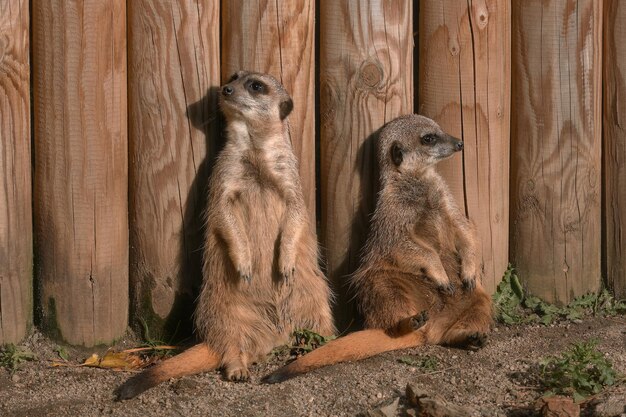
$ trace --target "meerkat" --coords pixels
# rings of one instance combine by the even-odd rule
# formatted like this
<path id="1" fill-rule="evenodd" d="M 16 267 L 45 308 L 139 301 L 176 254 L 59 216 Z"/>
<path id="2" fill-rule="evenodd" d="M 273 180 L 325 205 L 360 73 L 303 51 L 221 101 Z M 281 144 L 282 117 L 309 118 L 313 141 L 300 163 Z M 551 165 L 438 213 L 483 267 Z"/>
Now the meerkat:
<path id="1" fill-rule="evenodd" d="M 359 360 L 382 352 L 430 344 L 462 345 L 474 349 L 482 346 L 492 323 L 491 299 L 481 285 L 482 271 L 477 252 L 478 239 L 473 225 L 456 204 L 445 182 L 435 170 L 435 164 L 463 149 L 463 142 L 447 134 L 432 120 L 419 115 L 408 115 L 393 120 L 381 129 L 378 144 L 381 187 L 361 265 L 350 280 L 366 329 L 332 341 L 264 378 L 267 383 L 279 382 L 320 367 L 340 362 Z"/>
<path id="2" fill-rule="evenodd" d="M 128 399 L 170 378 L 222 368 L 226 380 L 243 381 L 249 378 L 248 365 L 264 358 L 275 347 L 286 343 L 296 328 L 306 328 L 329 336 L 335 332 L 330 306 L 331 292 L 318 264 L 317 240 L 305 207 L 298 170 L 298 163 L 289 141 L 286 119 L 293 107 L 292 99 L 279 82 L 268 74 L 239 71 L 222 87 L 219 104 L 226 121 L 227 142 L 217 158 L 209 184 L 203 271 L 203 284 L 195 312 L 195 322 L 198 335 L 203 342 L 157 365 L 130 379 L 117 390 L 118 399 Z"/>

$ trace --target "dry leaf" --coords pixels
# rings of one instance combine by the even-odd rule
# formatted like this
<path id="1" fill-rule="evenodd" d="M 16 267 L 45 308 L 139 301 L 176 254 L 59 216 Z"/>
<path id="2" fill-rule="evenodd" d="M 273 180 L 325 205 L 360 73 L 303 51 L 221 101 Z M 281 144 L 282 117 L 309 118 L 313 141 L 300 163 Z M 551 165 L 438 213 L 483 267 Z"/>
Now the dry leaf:
<path id="1" fill-rule="evenodd" d="M 137 355 L 131 353 L 107 351 L 103 358 L 99 358 L 97 354 L 94 354 L 81 365 L 86 366 L 108 369 L 121 369 L 126 370 L 143 368 L 144 361 Z"/>
<path id="2" fill-rule="evenodd" d="M 120 352 L 107 351 L 102 358 L 97 354 L 94 353 L 81 364 L 72 364 L 65 362 L 52 361 L 50 366 L 55 367 L 80 367 L 85 366 L 116 370 L 134 370 L 141 369 L 160 360 L 158 356 L 150 356 L 145 359 L 136 353 L 157 350 L 175 350 L 179 347 L 163 345 L 164 346 L 149 347 L 128 349 Z"/>

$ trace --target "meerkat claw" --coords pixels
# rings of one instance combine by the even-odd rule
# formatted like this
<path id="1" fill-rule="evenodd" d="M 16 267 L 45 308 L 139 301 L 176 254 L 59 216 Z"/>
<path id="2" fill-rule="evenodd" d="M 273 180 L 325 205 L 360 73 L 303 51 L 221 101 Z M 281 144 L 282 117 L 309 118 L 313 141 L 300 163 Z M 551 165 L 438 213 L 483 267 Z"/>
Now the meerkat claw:
<path id="1" fill-rule="evenodd" d="M 463 290 L 468 291 L 473 291 L 476 287 L 476 283 L 475 278 L 471 277 L 467 277 L 462 279 L 462 286 Z"/>
<path id="2" fill-rule="evenodd" d="M 410 324 L 413 330 L 417 330 L 424 326 L 429 318 L 428 313 L 426 310 L 423 311 L 411 317 L 410 322 Z"/>
<path id="3" fill-rule="evenodd" d="M 456 289 L 455 285 L 451 282 L 449 283 L 444 285 L 440 285 L 438 288 L 438 289 L 441 293 L 449 295 L 453 295 L 455 293 Z"/>

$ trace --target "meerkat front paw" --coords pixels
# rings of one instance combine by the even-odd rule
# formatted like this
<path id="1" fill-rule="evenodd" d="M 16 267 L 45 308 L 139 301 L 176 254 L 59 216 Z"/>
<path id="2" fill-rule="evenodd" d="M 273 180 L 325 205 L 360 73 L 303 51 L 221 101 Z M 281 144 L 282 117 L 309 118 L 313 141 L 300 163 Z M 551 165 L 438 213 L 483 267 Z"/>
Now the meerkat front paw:
<path id="1" fill-rule="evenodd" d="M 235 265 L 240 278 L 240 279 L 248 284 L 250 284 L 252 279 L 252 265 L 250 261 L 240 261 Z"/>
<path id="2" fill-rule="evenodd" d="M 449 294 L 453 294 L 455 291 L 455 287 L 453 283 L 449 279 L 444 270 L 439 272 L 435 271 L 426 271 L 425 278 L 433 281 L 439 291 L 443 293 Z"/>
<path id="3" fill-rule="evenodd" d="M 243 253 L 231 253 L 231 258 L 234 266 L 241 280 L 249 284 L 252 279 L 252 271 L 253 271 L 250 253 L 249 254 L 249 250 L 244 250 Z"/>
<path id="4" fill-rule="evenodd" d="M 440 275 L 436 275 L 427 275 L 426 278 L 431 280 L 437 285 L 437 289 L 441 292 L 445 294 L 454 294 L 455 289 L 454 285 L 450 280 L 446 274 Z"/>
<path id="5" fill-rule="evenodd" d="M 456 290 L 456 286 L 451 282 L 450 282 L 446 285 L 439 285 L 438 288 L 439 292 L 440 292 L 447 295 L 452 295 L 454 294 Z"/>
<path id="6" fill-rule="evenodd" d="M 461 275 L 462 285 L 464 290 L 471 291 L 475 289 L 476 285 L 476 281 L 479 274 L 478 268 L 474 265 L 470 264 L 468 266 L 462 265 L 461 271 Z"/>
<path id="7" fill-rule="evenodd" d="M 279 272 L 281 277 L 286 284 L 290 282 L 294 276 L 296 268 L 295 267 L 295 259 L 291 259 L 292 257 L 281 254 L 279 261 Z"/>

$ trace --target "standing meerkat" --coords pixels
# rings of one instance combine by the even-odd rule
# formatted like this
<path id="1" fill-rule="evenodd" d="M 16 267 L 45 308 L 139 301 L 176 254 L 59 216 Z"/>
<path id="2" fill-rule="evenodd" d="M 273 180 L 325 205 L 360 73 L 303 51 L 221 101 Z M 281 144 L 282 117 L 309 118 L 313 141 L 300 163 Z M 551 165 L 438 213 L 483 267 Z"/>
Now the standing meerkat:
<path id="1" fill-rule="evenodd" d="M 206 371 L 222 367 L 227 380 L 240 381 L 249 379 L 248 365 L 262 359 L 275 347 L 286 343 L 296 328 L 307 328 L 324 335 L 334 334 L 334 328 L 330 306 L 330 289 L 318 265 L 317 241 L 305 208 L 296 158 L 289 142 L 286 119 L 293 107 L 292 100 L 281 84 L 271 75 L 241 71 L 233 75 L 221 91 L 220 106 L 226 120 L 227 143 L 217 159 L 209 185 L 202 288 L 195 314 L 197 332 L 203 342 L 157 365 L 130 379 L 117 390 L 119 399 L 131 398 L 167 379 Z"/>
<path id="2" fill-rule="evenodd" d="M 473 225 L 456 204 L 446 184 L 434 168 L 436 163 L 463 149 L 463 142 L 447 134 L 432 120 L 419 115 L 408 115 L 393 120 L 381 130 L 378 145 L 378 153 L 381 177 L 381 189 L 372 221 L 370 234 L 365 247 L 361 266 L 351 278 L 350 282 L 367 329 L 330 342 L 266 377 L 265 382 L 278 382 L 323 366 L 345 361 L 354 361 L 387 351 L 429 344 L 464 345 L 470 348 L 482 347 L 492 322 L 491 299 L 481 285 L 482 273 L 477 251 L 477 237 Z"/>

